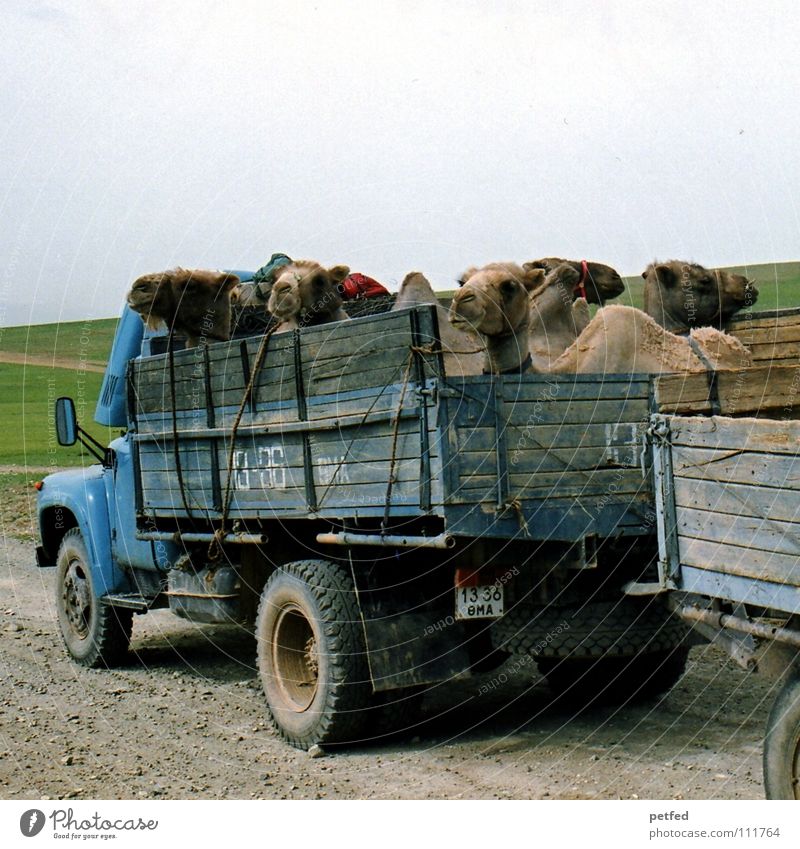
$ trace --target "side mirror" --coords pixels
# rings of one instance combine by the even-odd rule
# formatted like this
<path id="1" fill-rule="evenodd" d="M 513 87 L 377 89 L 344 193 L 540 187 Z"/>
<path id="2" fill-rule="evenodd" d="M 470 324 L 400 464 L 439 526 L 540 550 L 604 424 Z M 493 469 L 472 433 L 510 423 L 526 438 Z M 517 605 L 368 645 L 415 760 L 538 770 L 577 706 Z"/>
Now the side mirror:
<path id="1" fill-rule="evenodd" d="M 55 409 L 55 423 L 57 440 L 60 446 L 73 446 L 77 440 L 78 434 L 78 425 L 76 415 L 74 402 L 72 398 L 68 397 L 61 397 L 56 400 Z"/>

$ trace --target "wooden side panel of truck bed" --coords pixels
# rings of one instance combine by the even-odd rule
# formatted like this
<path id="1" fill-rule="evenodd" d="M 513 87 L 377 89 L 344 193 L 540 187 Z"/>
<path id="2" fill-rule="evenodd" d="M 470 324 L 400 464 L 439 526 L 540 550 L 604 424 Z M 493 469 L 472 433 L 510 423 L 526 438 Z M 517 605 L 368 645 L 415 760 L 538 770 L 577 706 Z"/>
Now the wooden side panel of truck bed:
<path id="1" fill-rule="evenodd" d="M 230 475 L 232 491 L 230 518 L 252 522 L 291 518 L 382 519 L 396 520 L 427 517 L 454 535 L 576 540 L 588 534 L 648 533 L 653 529 L 649 476 L 641 469 L 642 439 L 649 418 L 650 387 L 647 375 L 461 376 L 444 375 L 434 308 L 422 307 L 273 335 L 237 434 Z M 176 465 L 175 430 L 184 490 L 193 520 L 211 524 L 219 517 L 227 481 L 231 428 L 255 361 L 260 337 L 174 353 L 172 370 L 167 355 L 133 361 L 129 380 L 131 423 L 135 433 L 141 494 L 140 519 L 148 523 L 186 518 Z"/>

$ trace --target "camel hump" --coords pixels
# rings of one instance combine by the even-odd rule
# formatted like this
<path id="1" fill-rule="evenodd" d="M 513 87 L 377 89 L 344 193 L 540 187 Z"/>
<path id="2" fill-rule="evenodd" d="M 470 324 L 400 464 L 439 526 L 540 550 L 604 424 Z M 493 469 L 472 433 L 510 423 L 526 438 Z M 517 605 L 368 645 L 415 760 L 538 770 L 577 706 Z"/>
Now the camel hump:
<path id="1" fill-rule="evenodd" d="M 406 275 L 401 284 L 393 309 L 396 310 L 424 304 L 438 304 L 438 299 L 430 283 L 422 273 L 414 271 Z"/>

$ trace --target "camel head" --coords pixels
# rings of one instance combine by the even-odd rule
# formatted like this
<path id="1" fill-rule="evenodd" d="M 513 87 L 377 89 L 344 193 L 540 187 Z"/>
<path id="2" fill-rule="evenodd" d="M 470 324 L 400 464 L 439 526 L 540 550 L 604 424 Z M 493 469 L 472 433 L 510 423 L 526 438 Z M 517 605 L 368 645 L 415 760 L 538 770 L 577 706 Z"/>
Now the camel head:
<path id="1" fill-rule="evenodd" d="M 548 257 L 524 263 L 523 268 L 542 268 L 548 273 L 565 264 L 570 266 L 577 274 L 572 294 L 573 300 L 583 296 L 588 302 L 602 305 L 608 300 L 615 298 L 623 292 L 625 287 L 622 278 L 614 268 L 601 263 L 583 260 L 569 260 L 553 257 Z"/>
<path id="2" fill-rule="evenodd" d="M 155 329 L 162 320 L 169 328 L 186 334 L 191 345 L 200 337 L 207 336 L 214 339 L 228 339 L 230 334 L 230 294 L 240 282 L 238 277 L 226 272 L 177 268 L 172 270 L 140 276 L 133 284 L 126 299 L 130 308 L 139 314 L 150 329 Z"/>
<path id="3" fill-rule="evenodd" d="M 746 277 L 719 269 L 707 269 L 700 264 L 674 261 L 650 264 L 642 274 L 645 281 L 645 311 L 666 329 L 676 333 L 684 333 L 695 327 L 713 326 L 720 327 L 738 311 L 744 307 L 754 305 L 759 294 L 753 282 Z"/>
<path id="4" fill-rule="evenodd" d="M 522 327 L 527 327 L 529 293 L 544 280 L 545 272 L 540 269 L 524 269 L 514 263 L 493 263 L 480 268 L 469 268 L 462 277 L 463 284 L 455 293 L 450 307 L 449 318 L 451 324 L 459 329 L 489 337 L 497 337 L 512 334 Z"/>
<path id="5" fill-rule="evenodd" d="M 471 268 L 462 276 L 463 284 L 454 294 L 449 313 L 449 320 L 453 327 L 464 332 L 478 334 L 484 341 L 486 352 L 484 371 L 498 373 L 528 371 L 532 363 L 528 345 L 528 306 L 529 292 L 542 282 L 545 272 L 541 269 L 524 269 L 514 263 L 494 263 L 479 269 Z"/>
<path id="6" fill-rule="evenodd" d="M 345 318 L 339 288 L 349 273 L 348 266 L 335 266 L 327 270 L 315 261 L 295 261 L 277 270 L 270 294 L 267 308 L 281 323 L 288 322 L 306 326 L 325 323 Z"/>

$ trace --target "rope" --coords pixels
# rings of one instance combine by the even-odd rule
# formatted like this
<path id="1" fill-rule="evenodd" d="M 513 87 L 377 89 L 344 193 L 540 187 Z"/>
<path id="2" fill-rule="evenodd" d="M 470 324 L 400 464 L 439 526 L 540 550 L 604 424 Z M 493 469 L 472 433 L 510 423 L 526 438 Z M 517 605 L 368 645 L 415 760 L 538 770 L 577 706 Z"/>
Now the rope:
<path id="1" fill-rule="evenodd" d="M 236 435 L 246 407 L 250 399 L 257 377 L 266 355 L 269 339 L 279 325 L 275 325 L 263 335 L 251 372 L 250 378 L 246 387 L 231 429 L 230 444 L 227 463 L 227 477 L 219 527 L 214 533 L 214 537 L 209 545 L 208 556 L 211 561 L 216 561 L 222 557 L 222 545 L 227 534 L 226 526 L 228 518 L 231 496 L 231 487 Z"/>
<path id="2" fill-rule="evenodd" d="M 331 477 L 329 482 L 326 486 L 318 503 L 318 507 L 321 507 L 336 479 L 336 476 L 341 468 L 348 458 L 354 441 L 357 437 L 354 435 L 348 444 L 346 449 L 342 457 L 338 462 Z M 375 397 L 369 407 L 364 414 L 355 429 L 356 435 L 364 425 L 368 417 L 383 394 L 392 385 L 392 379 L 389 378 Z M 418 347 L 414 346 L 409 346 L 410 352 L 429 354 L 435 353 L 432 342 L 430 345 Z M 398 408 L 398 418 L 401 413 L 403 397 Z M 406 362 L 406 370 L 409 365 Z"/>
<path id="3" fill-rule="evenodd" d="M 515 511 L 521 530 L 526 537 L 530 536 L 528 527 L 522 508 L 522 504 L 519 498 L 514 498 L 505 503 L 505 507 L 513 509 Z"/>
<path id="4" fill-rule="evenodd" d="M 180 457 L 179 444 L 179 437 L 177 421 L 174 352 L 174 329 L 170 327 L 168 339 L 168 352 L 170 395 L 171 400 L 172 440 L 174 457 L 179 489 L 184 509 L 189 519 L 193 522 L 195 521 L 187 500 Z"/>
<path id="5" fill-rule="evenodd" d="M 409 381 L 411 369 L 414 362 L 414 354 L 423 350 L 411 345 L 404 372 L 403 381 L 396 414 L 393 425 L 389 471 L 382 528 L 385 533 L 388 524 L 392 492 L 394 481 L 396 461 L 396 452 L 402 408 Z"/>

